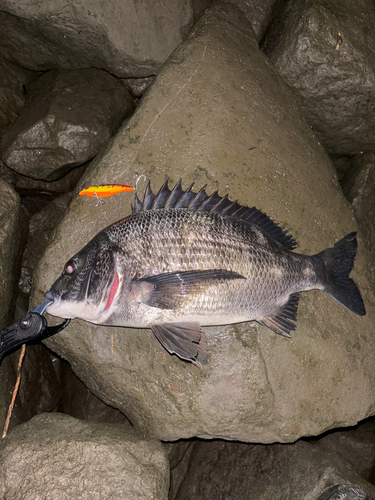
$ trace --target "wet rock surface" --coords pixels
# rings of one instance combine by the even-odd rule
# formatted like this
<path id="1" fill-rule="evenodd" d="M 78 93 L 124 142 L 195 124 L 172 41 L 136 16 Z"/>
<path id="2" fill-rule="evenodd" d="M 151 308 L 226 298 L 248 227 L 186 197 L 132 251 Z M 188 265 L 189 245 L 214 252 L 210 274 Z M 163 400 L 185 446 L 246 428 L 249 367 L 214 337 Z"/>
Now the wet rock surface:
<path id="1" fill-rule="evenodd" d="M 374 147 L 375 107 L 375 35 L 372 27 L 375 14 L 374 4 L 369 0 L 360 3 L 310 0 L 297 1 L 291 0 L 267 33 L 263 46 L 272 63 L 292 90 L 304 116 L 330 154 L 358 154 Z"/>
<path id="2" fill-rule="evenodd" d="M 257 442 L 292 441 L 304 435 L 315 435 L 337 426 L 351 425 L 371 414 L 373 406 L 372 294 L 366 279 L 366 263 L 361 240 L 354 275 L 364 295 L 369 315 L 359 318 L 319 292 L 304 293 L 299 306 L 298 327 L 290 341 L 252 323 L 231 326 L 205 328 L 210 355 L 208 364 L 199 368 L 169 355 L 160 345 L 151 331 L 97 326 L 74 320 L 64 332 L 47 340 L 47 345 L 70 362 L 74 371 L 94 394 L 124 413 L 137 428 L 161 440 L 173 440 L 195 436 Z M 256 206 L 286 226 L 297 239 L 299 252 L 313 254 L 331 245 L 344 235 L 356 229 L 355 219 L 343 196 L 328 158 L 301 117 L 290 93 L 257 46 L 252 30 L 240 14 L 231 9 L 206 11 L 188 38 L 163 67 L 133 116 L 110 143 L 106 152 L 96 159 L 78 186 L 102 184 L 104 179 L 129 184 L 136 174 L 145 174 L 156 191 L 167 176 L 175 182 L 182 174 L 185 188 L 194 180 L 199 188 L 207 182 L 209 192 L 227 190 L 232 198 Z M 43 294 L 56 279 L 65 262 L 101 229 L 130 213 L 131 196 L 109 198 L 105 206 L 96 208 L 80 197 L 75 196 L 35 274 L 33 304 L 41 302 Z M 359 329 L 362 335 L 353 337 L 352 332 Z M 229 171 L 228 162 L 236 168 Z"/>
<path id="3" fill-rule="evenodd" d="M 50 201 L 62 194 L 68 193 L 73 190 L 79 180 L 82 176 L 88 165 L 88 163 L 73 169 L 63 177 L 57 181 L 51 182 L 33 179 L 18 173 L 8 167 L 0 160 L 0 177 L 13 186 L 16 191 L 22 196 L 22 203 L 25 209 L 30 216 L 36 213 Z M 32 197 L 36 199 L 34 204 L 39 207 L 30 211 L 26 199 L 32 203 Z"/>
<path id="4" fill-rule="evenodd" d="M 114 499 L 135 498 L 162 500 L 167 498 L 169 482 L 169 468 L 167 459 L 160 443 L 155 440 L 144 439 L 132 429 L 84 422 L 65 415 L 56 413 L 38 415 L 28 422 L 17 427 L 0 443 L 0 465 L 2 472 L 0 479 L 0 496 L 20 500 L 48 498 L 52 500 L 65 498 L 98 499 L 109 498 Z"/>
<path id="5" fill-rule="evenodd" d="M 3 27 L 0 37 L 0 49 L 6 58 L 15 60 L 23 67 L 39 71 L 58 66 L 65 69 L 77 69 L 94 67 L 101 68 L 120 77 L 140 77 L 154 75 L 170 54 L 187 34 L 193 22 L 193 11 L 190 2 L 170 0 L 157 4 L 153 2 L 117 1 L 109 3 L 98 1 L 84 1 L 74 5 L 61 0 L 31 4 L 27 1 L 13 2 L 2 0 L 0 4 L 0 23 Z"/>
<path id="6" fill-rule="evenodd" d="M 45 181 L 57 180 L 74 168 L 85 163 L 91 159 L 103 148 L 122 122 L 134 109 L 134 100 L 120 81 L 106 72 L 94 69 L 75 71 L 62 71 L 52 70 L 41 77 L 29 87 L 28 96 L 24 107 L 18 118 L 7 130 L 2 137 L 0 145 L 2 159 L 6 165 L 20 174 Z"/>
<path id="7" fill-rule="evenodd" d="M 352 204 L 356 216 L 363 231 L 365 242 L 370 253 L 373 262 L 375 258 L 375 195 L 375 152 L 368 152 L 366 154 L 355 156 L 352 162 L 352 165 L 343 180 L 343 188 Z"/>
<path id="8" fill-rule="evenodd" d="M 125 415 L 118 410 L 107 405 L 88 390 L 86 386 L 80 381 L 72 371 L 68 362 L 62 362 L 60 367 L 61 375 L 61 384 L 64 389 L 62 396 L 57 406 L 58 411 L 76 418 L 87 421 L 93 421 L 93 422 L 131 426 L 130 422 L 126 419 Z"/>
<path id="9" fill-rule="evenodd" d="M 247 445 L 243 443 L 231 443 L 223 441 L 205 442 L 196 440 L 189 451 L 187 470 L 176 491 L 174 483 L 177 470 L 173 468 L 170 500 L 211 499 L 240 499 L 254 500 L 283 499 L 298 500 L 307 498 L 316 500 L 335 485 L 345 485 L 371 496 L 375 495 L 375 486 L 364 480 L 354 472 L 351 465 L 341 456 L 318 445 L 314 445 L 301 441 L 292 445 Z M 366 498 L 358 496 L 341 496 L 345 500 Z"/>
<path id="10" fill-rule="evenodd" d="M 17 285 L 17 279 L 19 275 L 19 262 L 22 255 L 22 247 L 26 238 L 26 228 L 21 221 L 22 216 L 20 198 L 11 186 L 0 178 L 0 330 L 12 322 L 16 303 Z M 0 427 L 2 428 L 4 424 L 15 380 L 15 371 L 10 358 L 5 360 L 0 368 Z"/>
<path id="11" fill-rule="evenodd" d="M 35 268 L 40 258 L 48 244 L 51 238 L 52 233 L 56 225 L 62 218 L 68 207 L 72 197 L 71 193 L 66 193 L 56 198 L 42 208 L 30 218 L 28 239 L 23 257 L 19 287 L 22 292 L 26 294 L 30 294 L 33 274 Z"/>
<path id="12" fill-rule="evenodd" d="M 196 0 L 191 3 L 143 7 L 130 17 L 134 4 L 72 6 L 61 3 L 0 2 L 0 140 L 6 141 L 18 123 L 13 140 L 34 149 L 21 135 L 34 87 L 54 75 L 76 75 L 60 94 L 41 95 L 54 109 L 54 124 L 73 105 L 77 116 L 100 79 L 86 75 L 105 75 L 84 126 L 96 134 L 89 146 L 74 130 L 62 161 L 58 138 L 43 153 L 46 172 L 26 149 L 10 167 L 0 162 L 0 329 L 26 313 L 34 270 L 52 237 L 53 241 L 36 273 L 32 305 L 43 300 L 43 293 L 58 276 L 66 260 L 102 228 L 130 213 L 131 193 L 113 196 L 103 206 L 78 196 L 78 190 L 91 184 L 121 182 L 134 185 L 140 173 L 147 176 L 156 190 L 168 176 L 173 183 L 182 177 L 184 188 L 192 181 L 239 201 L 260 208 L 292 233 L 299 243 L 297 251 L 310 254 L 326 248 L 359 225 L 359 248 L 353 275 L 365 299 L 367 318 L 357 318 L 320 292 L 306 293 L 300 301 L 297 328 L 292 340 L 282 339 L 255 324 L 206 329 L 210 350 L 209 365 L 199 369 L 167 354 L 149 330 L 109 329 L 77 321 L 49 342 L 54 352 L 41 345 L 27 347 L 20 387 L 6 440 L 0 441 L 0 496 L 6 498 L 45 498 L 25 486 L 36 479 L 36 489 L 47 479 L 53 490 L 48 498 L 86 498 L 81 484 L 90 484 L 90 498 L 149 498 L 167 498 L 168 479 L 167 454 L 171 471 L 170 500 L 189 498 L 304 498 L 314 500 L 373 500 L 375 479 L 373 418 L 355 429 L 342 428 L 295 444 L 253 444 L 257 442 L 291 441 L 302 435 L 317 435 L 326 429 L 350 425 L 374 413 L 373 376 L 374 357 L 373 174 L 373 5 L 310 1 L 245 1 L 219 9 L 215 0 Z M 0 425 L 2 430 L 16 376 L 19 350 L 5 359 L 0 367 Z M 141 105 L 115 138 L 110 139 L 120 125 L 120 108 L 129 102 L 125 88 Z M 146 458 L 127 460 L 140 436 Z M 244 440 L 251 443 L 180 438 L 194 435 Z M 28 243 L 22 259 L 19 253 L 29 221 Z M 160 446 L 145 435 L 174 440 Z M 190 36 L 165 63 L 191 27 L 196 22 Z M 31 123 L 42 111 L 37 105 L 29 116 Z M 35 143 L 47 145 L 46 139 L 35 133 Z M 261 46 L 270 59 L 263 57 L 257 45 L 265 33 Z M 41 457 L 42 473 L 36 466 L 35 457 Z M 144 474 L 145 463 L 156 475 Z M 100 127 L 94 112 L 101 108 Z M 139 195 L 146 183 L 139 179 Z M 71 361 L 73 370 L 57 353 Z M 337 175 L 322 145 L 331 156 Z M 155 469 L 154 452 L 160 459 Z"/>
<path id="13" fill-rule="evenodd" d="M 17 288 L 15 287 L 19 274 L 19 263 L 22 256 L 23 246 L 25 242 L 27 227 L 24 223 L 19 196 L 9 184 L 0 179 L 0 237 L 1 259 L 0 264 L 1 268 L 0 283 L 0 328 L 6 326 L 13 318 Z"/>
<path id="14" fill-rule="evenodd" d="M 40 75 L 38 74 L 24 69 L 17 65 L 0 57 L 0 133 L 3 133 L 10 124 L 16 119 L 17 115 L 24 105 L 25 103 L 27 93 L 27 89 L 30 83 Z"/>

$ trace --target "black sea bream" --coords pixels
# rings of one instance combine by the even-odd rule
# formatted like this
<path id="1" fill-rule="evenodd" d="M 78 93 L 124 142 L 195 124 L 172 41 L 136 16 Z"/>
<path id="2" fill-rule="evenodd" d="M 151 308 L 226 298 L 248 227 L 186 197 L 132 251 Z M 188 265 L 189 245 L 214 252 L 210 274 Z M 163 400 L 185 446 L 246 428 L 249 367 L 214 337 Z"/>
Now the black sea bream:
<path id="1" fill-rule="evenodd" d="M 136 195 L 132 214 L 102 230 L 79 252 L 66 263 L 62 274 L 45 296 L 54 302 L 47 308 L 47 313 L 64 318 L 79 318 L 96 324 L 143 328 L 151 328 L 160 342 L 169 352 L 189 361 L 201 363 L 207 359 L 207 345 L 201 326 L 230 324 L 255 320 L 279 334 L 290 337 L 290 331 L 295 329 L 299 292 L 315 289 L 323 290 L 357 315 L 365 315 L 365 309 L 359 290 L 350 276 L 357 248 L 356 233 L 350 233 L 332 247 L 311 257 L 291 252 L 296 244 L 293 238 L 267 216 L 255 208 L 248 208 L 215 193 L 207 195 L 204 188 L 194 194 L 191 186 L 184 192 L 180 180 L 171 192 L 166 181 L 156 196 L 148 185 L 142 203 Z"/>

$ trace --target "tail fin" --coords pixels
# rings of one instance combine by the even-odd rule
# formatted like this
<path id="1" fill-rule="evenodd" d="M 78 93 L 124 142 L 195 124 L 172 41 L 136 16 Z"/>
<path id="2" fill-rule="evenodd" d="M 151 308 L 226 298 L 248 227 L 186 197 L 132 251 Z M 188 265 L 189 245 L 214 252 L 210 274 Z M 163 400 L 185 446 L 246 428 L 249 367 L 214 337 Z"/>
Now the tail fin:
<path id="1" fill-rule="evenodd" d="M 334 246 L 321 252 L 317 256 L 323 259 L 326 269 L 326 276 L 327 282 L 324 290 L 340 303 L 356 314 L 362 316 L 366 314 L 365 307 L 359 290 L 356 284 L 349 276 L 352 269 L 357 248 L 356 232 L 352 232 L 339 241 Z"/>

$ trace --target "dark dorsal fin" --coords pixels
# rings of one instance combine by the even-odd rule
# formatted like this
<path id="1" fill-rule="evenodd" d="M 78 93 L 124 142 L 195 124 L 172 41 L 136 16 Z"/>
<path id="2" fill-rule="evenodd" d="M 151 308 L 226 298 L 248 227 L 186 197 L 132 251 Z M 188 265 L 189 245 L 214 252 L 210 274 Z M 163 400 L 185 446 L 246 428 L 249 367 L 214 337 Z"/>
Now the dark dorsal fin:
<path id="1" fill-rule="evenodd" d="M 183 190 L 180 179 L 171 191 L 168 186 L 168 180 L 164 183 L 157 194 L 153 194 L 149 181 L 146 188 L 143 201 L 139 200 L 137 194 L 135 194 L 135 204 L 132 208 L 132 213 L 135 214 L 144 211 L 165 208 L 184 208 L 197 211 L 212 212 L 242 220 L 256 227 L 270 235 L 285 247 L 290 250 L 295 248 L 296 242 L 292 236 L 288 235 L 286 231 L 262 212 L 254 207 L 250 208 L 249 207 L 240 205 L 237 201 L 232 202 L 228 199 L 228 195 L 221 197 L 217 191 L 208 196 L 205 191 L 206 185 L 197 193 L 192 192 L 193 183 L 185 190 Z"/>

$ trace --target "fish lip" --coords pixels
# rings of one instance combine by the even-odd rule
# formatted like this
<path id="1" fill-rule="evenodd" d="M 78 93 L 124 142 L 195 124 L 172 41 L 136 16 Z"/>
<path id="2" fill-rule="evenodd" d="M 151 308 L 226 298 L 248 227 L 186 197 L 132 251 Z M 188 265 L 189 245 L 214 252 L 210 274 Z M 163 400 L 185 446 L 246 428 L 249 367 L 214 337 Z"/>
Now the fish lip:
<path id="1" fill-rule="evenodd" d="M 58 300 L 61 296 L 61 292 L 60 292 L 56 290 L 51 289 L 45 293 L 44 296 L 46 299 L 54 301 Z"/>

